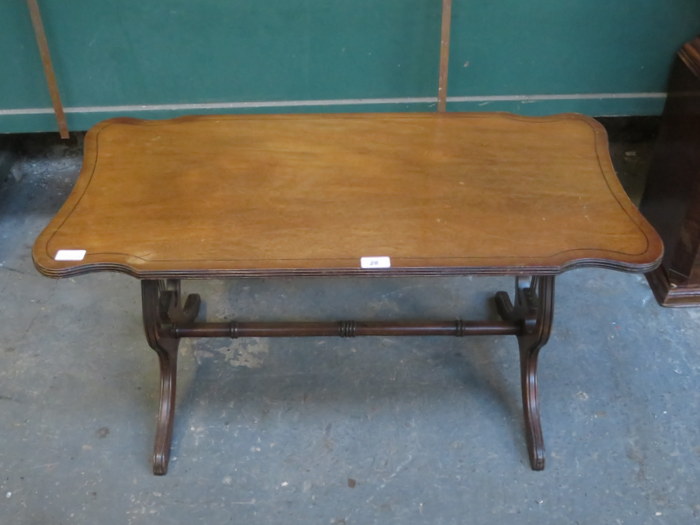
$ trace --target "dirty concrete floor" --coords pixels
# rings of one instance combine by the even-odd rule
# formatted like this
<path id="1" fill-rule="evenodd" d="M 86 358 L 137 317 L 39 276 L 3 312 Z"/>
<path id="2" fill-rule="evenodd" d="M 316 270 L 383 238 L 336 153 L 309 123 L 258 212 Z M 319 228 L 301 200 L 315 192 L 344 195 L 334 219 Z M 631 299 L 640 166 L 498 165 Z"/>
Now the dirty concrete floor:
<path id="1" fill-rule="evenodd" d="M 0 429 L 0 524 L 43 524 L 317 523 L 324 524 L 688 524 L 700 521 L 700 347 L 700 309 L 663 309 L 656 304 L 643 276 L 600 270 L 574 270 L 557 279 L 554 333 L 541 355 L 539 379 L 547 466 L 543 473 L 529 470 L 522 429 L 516 344 L 513 337 L 189 340 L 182 343 L 178 407 L 170 472 L 164 478 L 151 475 L 150 458 L 158 390 L 156 357 L 146 344 L 141 324 L 139 281 L 122 274 L 98 274 L 60 280 L 45 279 L 32 268 L 30 245 L 71 189 L 80 161 L 80 141 L 67 146 L 43 137 L 20 137 L 12 146 L 16 158 L 0 193 Z M 251 319 L 413 317 L 477 318 L 493 313 L 491 293 L 513 287 L 507 278 L 467 278 L 329 281 L 322 279 L 192 282 L 186 288 L 203 293 L 209 318 L 234 317 Z M 650 141 L 612 135 L 615 162 L 632 193 L 638 192 Z"/>

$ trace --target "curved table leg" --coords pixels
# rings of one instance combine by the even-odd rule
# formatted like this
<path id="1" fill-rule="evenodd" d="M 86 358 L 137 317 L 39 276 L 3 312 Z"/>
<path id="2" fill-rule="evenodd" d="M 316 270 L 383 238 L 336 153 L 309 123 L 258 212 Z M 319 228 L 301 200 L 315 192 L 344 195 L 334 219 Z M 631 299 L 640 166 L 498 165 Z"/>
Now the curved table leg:
<path id="1" fill-rule="evenodd" d="M 177 358 L 179 339 L 168 335 L 162 327 L 175 322 L 188 322 L 194 320 L 199 310 L 199 296 L 190 294 L 184 306 L 180 306 L 180 281 L 142 280 L 142 302 L 144 326 L 148 343 L 158 355 L 160 370 L 160 397 L 153 457 L 153 472 L 157 475 L 163 475 L 167 472 L 171 446 L 176 394 Z"/>
<path id="2" fill-rule="evenodd" d="M 522 395 L 525 429 L 530 462 L 533 470 L 543 470 L 545 462 L 543 438 L 540 417 L 537 381 L 537 362 L 539 351 L 547 342 L 551 331 L 553 312 L 554 288 L 554 276 L 543 276 L 530 279 L 517 278 L 516 283 L 515 305 L 511 302 L 506 292 L 496 293 L 496 305 L 499 313 L 504 320 L 521 322 L 521 333 L 517 336 L 519 345 Z"/>

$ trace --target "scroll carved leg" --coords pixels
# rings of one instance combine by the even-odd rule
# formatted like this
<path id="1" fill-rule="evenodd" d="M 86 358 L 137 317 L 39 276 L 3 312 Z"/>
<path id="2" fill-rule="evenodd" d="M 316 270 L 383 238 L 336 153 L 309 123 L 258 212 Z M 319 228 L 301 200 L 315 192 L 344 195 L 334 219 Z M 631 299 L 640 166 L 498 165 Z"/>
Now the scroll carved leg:
<path id="1" fill-rule="evenodd" d="M 499 313 L 504 320 L 521 322 L 521 333 L 517 336 L 520 353 L 521 385 L 525 427 L 529 458 L 533 470 L 544 470 L 544 446 L 540 418 L 537 381 L 537 362 L 539 351 L 547 342 L 551 331 L 553 312 L 554 288 L 554 276 L 543 276 L 529 279 L 516 278 L 515 304 L 511 303 L 507 293 L 499 291 L 496 295 L 496 305 Z"/>
<path id="2" fill-rule="evenodd" d="M 196 295 L 189 295 L 183 307 L 180 303 L 180 282 L 175 280 L 142 280 L 142 302 L 144 326 L 148 343 L 158 355 L 160 368 L 160 398 L 153 458 L 153 472 L 157 475 L 164 475 L 167 471 L 171 446 L 176 394 L 177 356 L 179 339 L 169 336 L 164 329 L 164 325 L 179 322 L 188 322 L 194 320 L 199 310 L 200 298 Z"/>

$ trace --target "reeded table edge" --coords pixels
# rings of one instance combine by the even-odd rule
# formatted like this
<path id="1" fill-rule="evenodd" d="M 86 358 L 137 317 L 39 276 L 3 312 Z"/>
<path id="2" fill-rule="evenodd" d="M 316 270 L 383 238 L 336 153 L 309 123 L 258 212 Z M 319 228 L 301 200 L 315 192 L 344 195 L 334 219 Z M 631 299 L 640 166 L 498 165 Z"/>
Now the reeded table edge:
<path id="1" fill-rule="evenodd" d="M 620 184 L 609 157 L 607 133 L 604 127 L 593 118 L 577 113 L 564 113 L 540 117 L 523 116 L 505 112 L 491 112 L 469 113 L 455 112 L 440 114 L 440 118 L 488 118 L 496 116 L 530 122 L 541 122 L 569 119 L 587 123 L 592 128 L 595 138 L 595 148 L 602 175 L 613 197 L 647 241 L 645 251 L 633 254 L 587 248 L 571 250 L 531 258 L 544 263 L 530 265 L 522 262 L 526 257 L 504 257 L 482 258 L 482 264 L 444 266 L 396 266 L 386 269 L 365 269 L 354 266 L 358 260 L 334 259 L 333 267 L 251 267 L 237 267 L 215 268 L 224 261 L 211 261 L 210 268 L 145 268 L 125 262 L 136 257 L 129 254 L 110 254 L 125 261 L 90 262 L 90 258 L 107 255 L 98 253 L 88 254 L 83 261 L 56 262 L 46 250 L 48 243 L 75 208 L 88 188 L 96 165 L 98 150 L 97 139 L 100 131 L 111 124 L 156 125 L 166 123 L 183 123 L 196 120 L 263 120 L 345 118 L 350 119 L 383 118 L 435 118 L 435 113 L 383 113 L 248 115 L 193 115 L 161 120 L 150 120 L 122 117 L 105 120 L 92 127 L 86 135 L 83 167 L 73 189 L 63 205 L 38 237 L 31 252 L 37 271 L 48 277 L 61 278 L 101 271 L 113 271 L 127 274 L 140 279 L 188 279 L 309 276 L 350 276 L 379 277 L 461 275 L 555 275 L 572 269 L 588 267 L 604 268 L 622 271 L 647 273 L 659 267 L 663 254 L 663 247 L 660 237 L 631 201 Z M 585 252 L 585 257 L 563 257 L 570 252 Z M 518 260 L 519 264 L 507 264 L 507 259 Z M 483 259 L 500 262 L 485 265 Z M 458 261 L 469 261 L 477 258 L 463 257 Z M 252 261 L 235 261 L 261 264 L 262 260 Z M 611 255 L 591 256 L 595 252 Z M 394 261 L 413 259 L 396 257 Z M 623 256 L 613 258 L 612 253 Z M 606 153 L 601 159 L 601 149 Z M 354 263 L 345 266 L 345 261 Z M 206 262 L 197 260 L 200 265 Z"/>
<path id="2" fill-rule="evenodd" d="M 570 270 L 584 268 L 601 268 L 633 273 L 646 273 L 654 270 L 660 265 L 661 255 L 658 260 L 648 264 L 625 264 L 614 261 L 598 260 L 576 260 L 564 265 L 556 266 L 512 266 L 424 267 L 397 267 L 389 269 L 335 268 L 263 269 L 221 269 L 207 270 L 201 269 L 185 270 L 139 270 L 127 265 L 107 264 L 95 264 L 70 267 L 56 271 L 44 268 L 35 263 L 37 270 L 45 276 L 53 278 L 63 278 L 77 276 L 100 271 L 109 271 L 123 273 L 139 279 L 215 279 L 238 278 L 295 277 L 401 277 L 489 275 L 494 276 L 536 276 L 557 275 Z"/>

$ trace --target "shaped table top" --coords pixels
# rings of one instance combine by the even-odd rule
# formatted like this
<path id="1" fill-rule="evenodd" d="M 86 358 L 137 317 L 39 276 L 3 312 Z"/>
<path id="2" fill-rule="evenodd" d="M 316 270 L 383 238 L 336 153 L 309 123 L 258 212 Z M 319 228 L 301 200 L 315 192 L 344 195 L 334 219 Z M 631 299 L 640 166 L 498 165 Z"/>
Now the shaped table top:
<path id="1" fill-rule="evenodd" d="M 207 116 L 154 121 L 119 118 L 99 123 L 86 134 L 83 169 L 69 198 L 36 241 L 32 255 L 38 270 L 49 276 L 60 277 L 101 270 L 122 271 L 139 278 L 186 278 L 300 275 L 554 274 L 573 267 L 596 266 L 631 271 L 649 271 L 657 265 L 663 252 L 660 239 L 626 195 L 612 168 L 604 128 L 594 120 L 574 113 L 539 118 L 497 113 L 452 113 L 392 114 L 245 115 Z"/>

